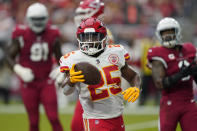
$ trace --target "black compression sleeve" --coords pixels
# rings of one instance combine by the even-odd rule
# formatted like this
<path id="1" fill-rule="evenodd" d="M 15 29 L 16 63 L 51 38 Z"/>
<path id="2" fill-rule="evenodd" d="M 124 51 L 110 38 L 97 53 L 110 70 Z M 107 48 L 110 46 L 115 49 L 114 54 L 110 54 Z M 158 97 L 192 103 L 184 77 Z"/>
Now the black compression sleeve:
<path id="1" fill-rule="evenodd" d="M 184 77 L 184 73 L 183 75 L 182 72 L 178 72 L 180 73 L 177 73 L 171 76 L 167 77 L 164 78 L 162 82 L 163 84 L 164 89 L 171 88 L 172 86 L 173 85 L 179 81 L 180 79 Z"/>
<path id="2" fill-rule="evenodd" d="M 194 80 L 197 85 L 197 73 L 193 73 L 195 74 L 192 74 Z"/>

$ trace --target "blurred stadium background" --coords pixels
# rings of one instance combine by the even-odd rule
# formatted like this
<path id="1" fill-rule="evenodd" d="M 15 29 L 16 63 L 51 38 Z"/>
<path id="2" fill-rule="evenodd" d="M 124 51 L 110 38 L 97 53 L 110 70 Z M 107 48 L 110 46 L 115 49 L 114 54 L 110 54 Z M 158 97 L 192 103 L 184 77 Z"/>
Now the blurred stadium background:
<path id="1" fill-rule="evenodd" d="M 197 1 L 195 0 L 103 0 L 105 3 L 105 22 L 107 26 L 112 32 L 114 36 L 116 44 L 121 44 L 125 45 L 131 56 L 130 65 L 137 69 L 141 74 L 144 84 L 143 89 L 144 89 L 139 100 L 135 104 L 126 104 L 125 115 L 124 113 L 125 119 L 126 131 L 154 131 L 158 130 L 157 127 L 160 93 L 155 88 L 151 80 L 151 72 L 146 66 L 146 52 L 149 47 L 159 44 L 158 43 L 155 38 L 154 33 L 157 22 L 162 18 L 167 16 L 176 18 L 180 23 L 182 27 L 183 42 L 188 41 L 193 42 L 193 44 L 197 46 Z M 25 22 L 25 13 L 28 6 L 37 0 L 0 0 L 0 131 L 28 131 L 28 125 L 27 117 L 22 103 L 20 94 L 19 83 L 15 75 L 9 70 L 4 62 L 4 57 L 6 53 L 5 47 L 11 43 L 11 35 L 13 27 L 17 24 L 21 24 Z M 75 10 L 80 1 L 81 0 L 38 0 L 44 3 L 48 8 L 51 17 L 50 22 L 58 26 L 61 31 L 64 41 L 62 44 L 62 51 L 64 54 L 72 50 L 77 49 L 77 42 L 75 38 L 75 27 L 73 20 L 75 14 Z M 69 130 L 69 127 L 74 108 L 76 98 L 75 94 L 68 97 L 63 96 L 62 92 L 58 90 L 60 117 L 65 130 Z M 40 125 L 41 131 L 49 131 L 51 128 L 44 114 L 41 117 L 41 123 Z M 197 91 L 194 88 L 195 95 Z M 43 110 L 42 107 L 39 109 Z"/>

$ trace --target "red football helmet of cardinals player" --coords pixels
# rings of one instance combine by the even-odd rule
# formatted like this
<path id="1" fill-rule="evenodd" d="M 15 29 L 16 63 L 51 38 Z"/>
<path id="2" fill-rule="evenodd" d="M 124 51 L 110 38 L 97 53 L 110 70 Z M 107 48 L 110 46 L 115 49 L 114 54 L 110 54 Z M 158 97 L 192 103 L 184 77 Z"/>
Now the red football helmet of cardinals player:
<path id="1" fill-rule="evenodd" d="M 95 18 L 87 18 L 81 23 L 77 30 L 77 39 L 79 43 L 80 50 L 84 53 L 88 55 L 96 55 L 94 54 L 101 52 L 99 51 L 103 51 L 106 45 L 106 37 L 107 33 L 106 28 L 101 21 Z"/>
<path id="2" fill-rule="evenodd" d="M 104 3 L 99 0 L 85 0 L 81 2 L 80 3 L 80 4 L 78 8 L 77 8 L 75 12 L 76 14 L 74 19 L 75 21 L 75 23 L 78 27 L 82 21 L 82 20 L 92 17 L 100 19 L 104 16 Z"/>

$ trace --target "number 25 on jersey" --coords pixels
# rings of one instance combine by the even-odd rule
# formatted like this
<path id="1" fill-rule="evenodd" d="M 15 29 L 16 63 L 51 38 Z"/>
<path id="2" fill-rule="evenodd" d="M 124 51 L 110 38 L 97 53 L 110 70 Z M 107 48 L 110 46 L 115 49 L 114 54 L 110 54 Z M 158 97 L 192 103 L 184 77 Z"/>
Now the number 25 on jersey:
<path id="1" fill-rule="evenodd" d="M 97 85 L 89 85 L 87 88 L 89 89 L 91 97 L 92 100 L 94 101 L 107 98 L 111 95 L 109 94 L 115 95 L 121 92 L 123 90 L 120 87 L 121 80 L 120 77 L 113 77 L 112 78 L 111 73 L 120 70 L 117 68 L 119 67 L 115 65 L 111 65 L 109 66 L 103 67 L 103 71 L 104 73 L 102 74 L 101 72 L 101 82 Z M 104 85 L 108 85 L 106 86 L 110 88 L 108 88 L 102 89 L 102 88 Z M 105 76 L 105 82 L 103 76 L 103 74 Z"/>

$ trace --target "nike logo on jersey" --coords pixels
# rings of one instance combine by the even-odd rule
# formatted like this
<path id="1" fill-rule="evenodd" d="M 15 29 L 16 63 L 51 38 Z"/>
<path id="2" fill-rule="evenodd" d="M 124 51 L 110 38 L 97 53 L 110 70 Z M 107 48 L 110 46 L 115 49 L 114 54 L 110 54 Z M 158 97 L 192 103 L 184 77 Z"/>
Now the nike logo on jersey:
<path id="1" fill-rule="evenodd" d="M 98 58 L 96 61 L 97 64 L 100 64 L 100 60 Z"/>

